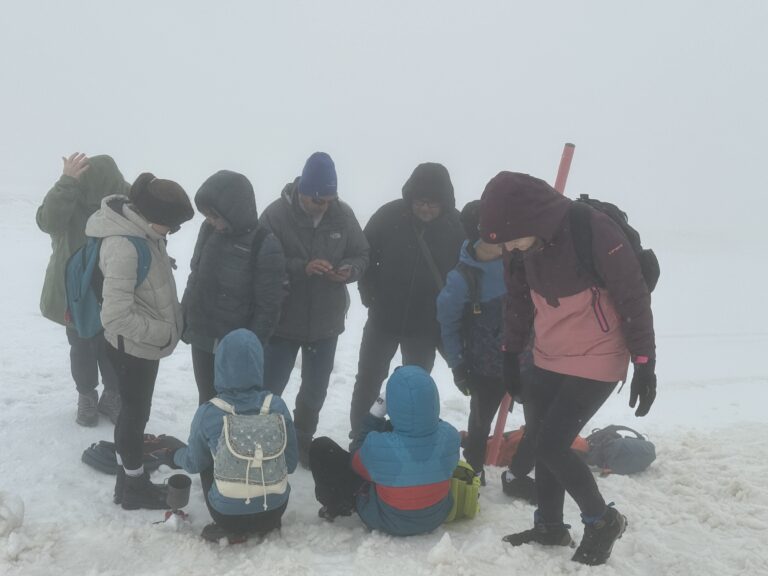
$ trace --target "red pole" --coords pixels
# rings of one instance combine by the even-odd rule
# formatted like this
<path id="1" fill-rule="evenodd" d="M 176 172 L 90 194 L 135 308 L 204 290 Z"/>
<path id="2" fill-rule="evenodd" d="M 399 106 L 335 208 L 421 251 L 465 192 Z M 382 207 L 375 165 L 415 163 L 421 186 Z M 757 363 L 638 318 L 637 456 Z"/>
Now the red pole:
<path id="1" fill-rule="evenodd" d="M 575 145 L 571 143 L 565 143 L 557 175 L 554 188 L 563 195 L 572 160 L 574 153 Z"/>
<path id="2" fill-rule="evenodd" d="M 500 449 L 507 417 L 512 401 L 512 399 L 507 393 L 500 404 L 493 435 L 487 447 L 485 464 L 497 466 Z M 561 195 L 564 191 L 575 149 L 575 145 L 571 143 L 565 143 L 554 187 Z"/>

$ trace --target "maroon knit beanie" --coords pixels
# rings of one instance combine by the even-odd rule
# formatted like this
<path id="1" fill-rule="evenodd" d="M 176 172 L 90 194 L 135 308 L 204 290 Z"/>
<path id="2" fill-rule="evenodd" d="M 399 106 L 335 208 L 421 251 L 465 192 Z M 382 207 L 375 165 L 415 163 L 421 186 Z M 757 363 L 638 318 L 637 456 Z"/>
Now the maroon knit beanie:
<path id="1" fill-rule="evenodd" d="M 496 244 L 520 238 L 531 236 L 549 240 L 558 229 L 569 209 L 571 201 L 556 191 L 544 181 L 526 174 L 505 171 L 498 174 L 488 183 L 481 198 L 479 228 L 481 237 L 485 242 Z"/>

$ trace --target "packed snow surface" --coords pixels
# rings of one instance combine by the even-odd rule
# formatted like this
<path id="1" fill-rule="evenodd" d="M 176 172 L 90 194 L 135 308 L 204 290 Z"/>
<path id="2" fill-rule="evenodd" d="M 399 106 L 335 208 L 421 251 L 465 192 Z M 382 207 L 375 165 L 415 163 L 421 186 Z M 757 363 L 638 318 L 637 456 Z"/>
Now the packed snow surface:
<path id="1" fill-rule="evenodd" d="M 81 452 L 94 441 L 111 438 L 113 427 L 103 417 L 98 427 L 86 429 L 74 424 L 76 394 L 69 374 L 68 347 L 63 329 L 39 317 L 37 302 L 49 248 L 48 238 L 34 227 L 34 214 L 38 199 L 0 198 L 5 224 L 0 232 L 0 261 L 22 273 L 6 275 L 0 310 L 7 328 L 0 356 L 3 374 L 0 426 L 4 433 L 0 480 L 0 573 L 4 575 L 236 574 L 266 569 L 276 575 L 346 574 L 507 575 L 511 573 L 586 574 L 588 569 L 570 561 L 571 550 L 532 546 L 513 548 L 501 542 L 502 535 L 531 527 L 533 507 L 502 495 L 498 468 L 487 469 L 488 484 L 481 493 L 481 513 L 475 520 L 446 525 L 428 535 L 401 539 L 366 530 L 355 516 L 328 523 L 318 517 L 311 474 L 300 468 L 291 477 L 291 499 L 280 531 L 238 546 L 219 546 L 202 541 L 198 534 L 209 520 L 197 477 L 193 482 L 187 521 L 172 527 L 161 523 L 163 511 L 125 511 L 111 502 L 114 479 L 80 463 Z M 636 419 L 627 405 L 628 388 L 611 398 L 585 429 L 615 423 L 636 427 L 656 443 L 658 458 L 648 470 L 634 477 L 612 476 L 597 479 L 601 492 L 629 518 L 629 527 L 601 574 L 642 575 L 705 575 L 768 574 L 765 534 L 768 529 L 768 426 L 764 412 L 768 397 L 768 377 L 762 374 L 761 353 L 768 343 L 768 334 L 718 332 L 724 325 L 714 320 L 711 334 L 677 334 L 665 329 L 681 287 L 663 276 L 655 307 L 659 328 L 659 396 L 648 418 Z M 162 361 L 147 431 L 186 437 L 197 399 L 189 348 L 182 344 L 170 358 Z M 353 289 L 353 303 L 337 354 L 336 364 L 318 432 L 346 443 L 349 405 L 364 314 Z M 449 369 L 440 360 L 433 373 L 440 387 L 443 419 L 465 429 L 469 402 L 452 386 Z M 170 239 L 169 252 L 179 260 L 178 284 L 184 286 L 198 219 Z M 583 533 L 576 506 L 567 498 L 566 518 L 577 541 Z M 706 273 L 705 262 L 688 257 L 688 277 Z M 284 394 L 290 407 L 298 388 L 298 369 Z M 664 247 L 665 259 L 673 262 L 681 248 L 671 239 Z M 164 467 L 152 476 L 160 482 L 173 472 Z M 509 430 L 521 424 L 519 411 L 508 419 Z"/>

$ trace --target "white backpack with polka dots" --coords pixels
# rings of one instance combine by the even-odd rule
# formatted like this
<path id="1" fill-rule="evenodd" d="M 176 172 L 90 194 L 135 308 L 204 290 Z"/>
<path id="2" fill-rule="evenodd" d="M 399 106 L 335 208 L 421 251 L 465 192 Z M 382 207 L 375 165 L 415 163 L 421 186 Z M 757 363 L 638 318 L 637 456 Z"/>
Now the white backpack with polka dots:
<path id="1" fill-rule="evenodd" d="M 285 493 L 288 487 L 286 462 L 284 453 L 287 441 L 287 434 L 285 420 L 282 414 L 270 413 L 270 406 L 273 395 L 269 394 L 265 399 L 259 414 L 244 415 L 235 413 L 234 407 L 220 398 L 214 398 L 209 402 L 226 413 L 223 417 L 223 425 L 217 448 L 214 454 L 214 478 L 217 488 L 221 495 L 230 498 L 245 499 L 247 505 L 252 498 Z M 266 509 L 266 498 L 264 504 Z"/>

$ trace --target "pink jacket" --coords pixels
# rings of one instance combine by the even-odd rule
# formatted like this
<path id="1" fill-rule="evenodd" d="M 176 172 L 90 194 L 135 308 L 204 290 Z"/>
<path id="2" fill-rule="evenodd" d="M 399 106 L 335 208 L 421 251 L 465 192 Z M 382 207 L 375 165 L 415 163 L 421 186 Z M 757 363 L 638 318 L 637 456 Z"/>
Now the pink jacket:
<path id="1" fill-rule="evenodd" d="M 572 201 L 558 193 L 543 181 L 521 174 L 502 172 L 488 184 L 483 196 L 480 231 L 483 238 L 496 243 L 530 235 L 541 239 L 541 243 L 520 255 L 510 254 L 505 260 L 505 278 L 507 285 L 507 298 L 505 306 L 505 340 L 508 351 L 519 352 L 525 348 L 532 326 L 534 330 L 534 363 L 541 368 L 555 372 L 601 381 L 614 382 L 625 379 L 630 356 L 655 357 L 655 340 L 649 294 L 636 257 L 619 226 L 604 214 L 592 210 L 593 257 L 595 268 L 605 284 L 605 288 L 597 287 L 595 279 L 581 267 L 573 242 L 569 214 Z"/>

